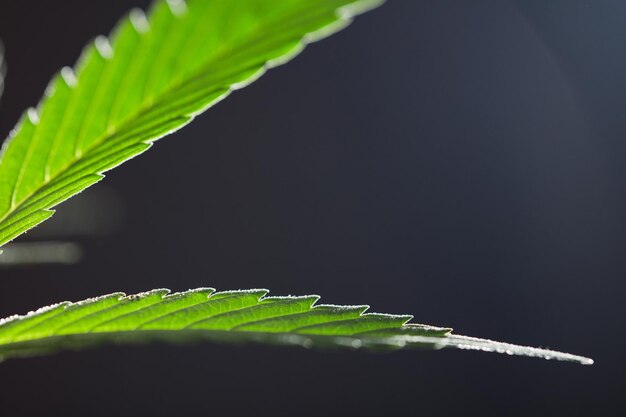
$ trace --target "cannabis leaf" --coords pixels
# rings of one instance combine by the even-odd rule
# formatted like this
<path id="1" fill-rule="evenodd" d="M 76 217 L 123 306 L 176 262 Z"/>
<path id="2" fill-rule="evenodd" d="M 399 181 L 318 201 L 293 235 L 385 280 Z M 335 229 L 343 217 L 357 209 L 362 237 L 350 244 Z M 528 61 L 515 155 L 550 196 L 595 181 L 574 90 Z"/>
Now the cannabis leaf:
<path id="1" fill-rule="evenodd" d="M 377 6 L 382 0 L 192 0 L 187 4 L 180 0 L 156 0 L 147 17 L 139 10 L 134 10 L 118 24 L 109 40 L 101 35 L 85 48 L 74 70 L 66 66 L 52 79 L 40 104 L 26 111 L 4 144 L 0 158 L 0 246 L 50 217 L 54 213 L 50 208 L 101 180 L 104 172 L 149 149 L 152 142 L 182 127 L 203 111 L 235 90 L 255 80 L 267 69 L 284 63 L 299 53 L 306 44 L 329 35 L 346 26 L 353 16 Z"/>
<path id="2" fill-rule="evenodd" d="M 434 349 L 448 347 L 496 352 L 592 364 L 592 360 L 584 357 L 543 349 L 534 348 L 451 334 L 451 329 L 408 323 L 413 316 L 367 313 L 368 305 L 344 306 L 316 304 L 320 296 L 313 295 L 305 296 L 267 297 L 268 290 L 260 289 L 217 292 L 211 288 L 201 288 L 169 295 L 169 290 L 160 289 L 129 296 L 122 293 L 115 293 L 74 303 L 65 302 L 42 308 L 23 316 L 14 316 L 0 321 L 0 359 L 35 355 L 53 352 L 61 349 L 90 347 L 108 343 L 136 343 L 157 340 L 175 342 L 184 342 L 201 340 L 232 343 L 245 342 L 313 347 L 334 347 L 391 350 L 412 347 Z"/>

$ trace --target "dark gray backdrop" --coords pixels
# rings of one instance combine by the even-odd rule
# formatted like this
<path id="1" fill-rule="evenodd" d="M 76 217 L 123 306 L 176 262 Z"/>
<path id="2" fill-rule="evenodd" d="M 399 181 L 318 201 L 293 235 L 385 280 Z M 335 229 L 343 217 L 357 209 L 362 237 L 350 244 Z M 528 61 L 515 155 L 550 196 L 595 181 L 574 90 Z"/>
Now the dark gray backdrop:
<path id="1" fill-rule="evenodd" d="M 66 299 L 75 300 L 118 290 L 133 292 L 162 286 L 180 290 L 203 285 L 223 289 L 267 287 L 275 294 L 319 293 L 328 303 L 370 303 L 375 311 L 415 314 L 417 321 L 454 327 L 459 333 L 555 348 L 591 356 L 598 362 L 592 367 L 469 352 L 401 352 L 388 355 L 209 345 L 186 347 L 111 348 L 0 363 L 0 413 L 8 415 L 303 415 L 595 415 L 620 415 L 626 362 L 621 352 L 624 341 L 625 214 L 626 90 L 626 3 L 619 1 L 394 1 L 359 19 L 347 30 L 311 47 L 289 65 L 273 70 L 253 85 L 232 95 L 179 133 L 158 143 L 150 152 L 110 173 L 97 188 L 119 196 L 125 219 L 121 229 L 107 238 L 79 238 L 86 255 L 80 265 L 0 269 L 0 317 Z M 144 1 L 0 1 L 0 37 L 4 40 L 9 69 L 5 93 L 0 104 L 0 136 L 5 137 L 25 107 L 35 105 L 54 70 L 74 62 L 82 46 L 96 34 L 108 32 L 122 12 Z"/>

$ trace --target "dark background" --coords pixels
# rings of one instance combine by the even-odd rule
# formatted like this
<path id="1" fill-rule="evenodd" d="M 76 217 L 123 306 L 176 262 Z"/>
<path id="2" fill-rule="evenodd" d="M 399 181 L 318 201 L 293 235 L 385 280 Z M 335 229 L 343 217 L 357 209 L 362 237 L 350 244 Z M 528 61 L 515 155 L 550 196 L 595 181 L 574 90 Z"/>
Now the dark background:
<path id="1" fill-rule="evenodd" d="M 623 415 L 626 362 L 624 358 L 626 211 L 626 4 L 622 1 L 394 1 L 360 18 L 350 28 L 306 50 L 301 56 L 216 106 L 179 133 L 158 143 L 150 152 L 112 172 L 86 196 L 104 192 L 115 195 L 124 208 L 124 221 L 117 233 L 105 238 L 78 238 L 86 255 L 79 265 L 0 269 L 0 317 L 63 300 L 75 300 L 118 290 L 133 292 L 164 286 L 178 291 L 203 285 L 223 289 L 269 287 L 274 295 L 319 293 L 327 303 L 371 304 L 374 311 L 414 314 L 417 322 L 452 326 L 459 333 L 563 350 L 596 358 L 594 367 L 473 352 L 401 352 L 382 355 L 359 352 L 321 352 L 253 346 L 115 347 L 0 364 L 0 415 L 340 415 L 551 415 L 556 416 Z M 6 91 L 0 104 L 0 135 L 4 138 L 26 107 L 36 104 L 53 71 L 74 62 L 84 44 L 96 34 L 107 33 L 123 12 L 142 1 L 0 1 L 0 37 L 4 40 L 8 67 Z"/>

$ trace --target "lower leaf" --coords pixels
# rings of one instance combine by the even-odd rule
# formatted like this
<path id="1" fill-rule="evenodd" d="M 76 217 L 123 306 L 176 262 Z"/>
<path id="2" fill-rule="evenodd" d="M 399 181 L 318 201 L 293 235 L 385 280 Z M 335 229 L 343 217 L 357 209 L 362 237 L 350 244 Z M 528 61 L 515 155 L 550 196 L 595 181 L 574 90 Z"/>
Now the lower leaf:
<path id="1" fill-rule="evenodd" d="M 13 316 L 0 321 L 0 359 L 47 354 L 66 349 L 78 349 L 108 344 L 133 344 L 160 341 L 179 343 L 205 341 L 225 343 L 256 343 L 276 345 L 295 345 L 311 348 L 342 348 L 376 350 L 396 350 L 405 348 L 438 349 L 449 347 L 592 364 L 592 359 L 550 350 L 523 346 L 452 334 L 451 329 L 411 323 L 412 316 L 371 313 L 366 313 L 368 306 L 345 306 L 318 304 L 319 295 L 302 296 L 268 297 L 265 289 L 242 290 L 217 292 L 211 288 L 200 288 L 170 295 L 169 290 L 159 289 L 128 296 L 120 292 L 73 303 L 65 302 L 45 307 L 22 316 Z"/>

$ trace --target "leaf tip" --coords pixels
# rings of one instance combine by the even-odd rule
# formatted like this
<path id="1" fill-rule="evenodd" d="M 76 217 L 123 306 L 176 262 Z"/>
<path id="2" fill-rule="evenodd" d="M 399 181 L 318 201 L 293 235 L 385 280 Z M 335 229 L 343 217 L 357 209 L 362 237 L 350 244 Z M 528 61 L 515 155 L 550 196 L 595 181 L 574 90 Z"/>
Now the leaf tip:
<path id="1" fill-rule="evenodd" d="M 140 34 L 144 34 L 149 31 L 150 27 L 148 20 L 143 10 L 138 8 L 135 8 L 130 11 L 129 16 L 130 21 L 132 25 L 136 32 Z"/>
<path id="2" fill-rule="evenodd" d="M 97 51 L 100 55 L 104 59 L 108 60 L 112 58 L 114 53 L 110 43 L 107 37 L 103 35 L 100 35 L 95 38 L 94 44 Z"/>
<path id="3" fill-rule="evenodd" d="M 65 66 L 60 70 L 61 77 L 67 86 L 71 88 L 75 88 L 77 85 L 77 79 L 75 75 L 74 71 L 71 67 Z"/>
<path id="4" fill-rule="evenodd" d="M 385 0 L 360 0 L 346 5 L 342 7 L 337 10 L 337 14 L 340 18 L 345 19 L 350 19 L 357 15 L 362 14 L 368 11 L 378 7 L 385 3 Z"/>
<path id="5" fill-rule="evenodd" d="M 582 357 L 580 363 L 583 365 L 593 365 L 595 363 L 593 359 L 585 357 Z"/>
<path id="6" fill-rule="evenodd" d="M 39 122 L 39 116 L 38 112 L 35 108 L 31 107 L 27 109 L 27 115 L 29 120 L 33 125 L 37 125 Z"/>
<path id="7" fill-rule="evenodd" d="M 185 1 L 183 0 L 166 0 L 167 4 L 168 5 L 170 10 L 174 16 L 181 16 L 187 12 L 187 5 Z"/>

